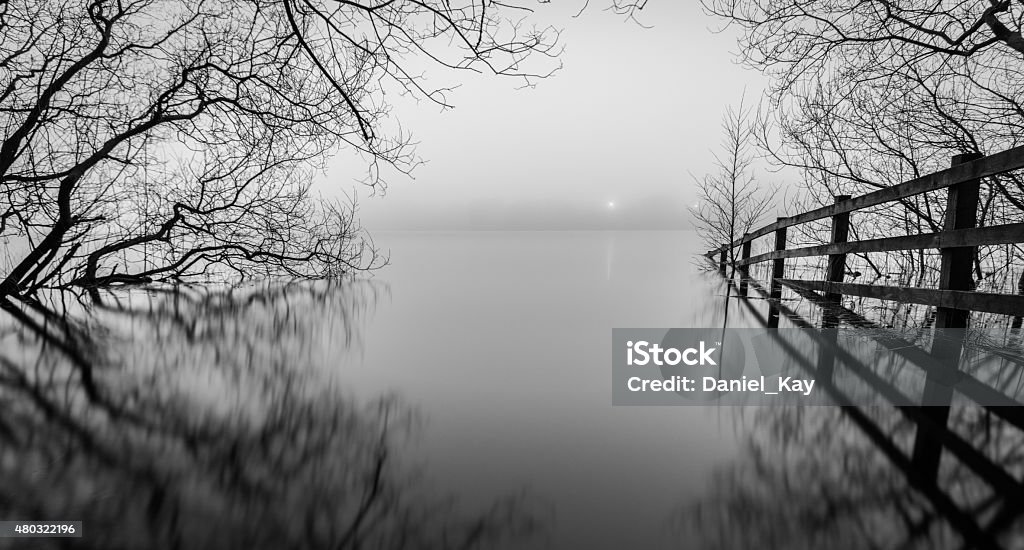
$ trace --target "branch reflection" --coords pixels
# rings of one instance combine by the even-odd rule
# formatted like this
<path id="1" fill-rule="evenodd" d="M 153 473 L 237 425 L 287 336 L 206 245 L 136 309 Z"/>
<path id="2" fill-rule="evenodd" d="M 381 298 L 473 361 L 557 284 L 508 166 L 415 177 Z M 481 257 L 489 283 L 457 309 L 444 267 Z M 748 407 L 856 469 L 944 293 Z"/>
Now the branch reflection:
<path id="1" fill-rule="evenodd" d="M 532 536 L 542 527 L 522 495 L 497 499 L 491 508 L 468 516 L 457 511 L 454 498 L 433 495 L 417 477 L 402 446 L 418 424 L 417 414 L 394 395 L 363 402 L 348 395 L 331 377 L 340 357 L 359 349 L 361 324 L 388 289 L 372 282 L 348 282 L 261 285 L 210 290 L 176 287 L 103 295 L 98 303 L 79 304 L 65 295 L 52 296 L 49 303 L 4 301 L 0 334 L 0 408 L 0 516 L 16 520 L 79 519 L 84 522 L 82 539 L 19 539 L 43 547 L 64 547 L 63 541 L 94 548 L 465 548 L 490 547 L 499 540 Z"/>

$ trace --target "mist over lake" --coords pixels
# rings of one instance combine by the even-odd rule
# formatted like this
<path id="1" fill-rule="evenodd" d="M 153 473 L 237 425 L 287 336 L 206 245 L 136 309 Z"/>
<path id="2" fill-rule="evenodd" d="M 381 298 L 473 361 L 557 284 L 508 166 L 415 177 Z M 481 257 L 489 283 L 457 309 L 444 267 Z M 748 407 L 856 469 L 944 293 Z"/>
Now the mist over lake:
<path id="1" fill-rule="evenodd" d="M 493 549 L 1006 550 L 1024 548 L 1024 23 L 1024 2 L 699 0 L 456 1 L 210 0 L 1 0 L 0 5 L 0 548 L 111 550 L 488 550 Z"/>

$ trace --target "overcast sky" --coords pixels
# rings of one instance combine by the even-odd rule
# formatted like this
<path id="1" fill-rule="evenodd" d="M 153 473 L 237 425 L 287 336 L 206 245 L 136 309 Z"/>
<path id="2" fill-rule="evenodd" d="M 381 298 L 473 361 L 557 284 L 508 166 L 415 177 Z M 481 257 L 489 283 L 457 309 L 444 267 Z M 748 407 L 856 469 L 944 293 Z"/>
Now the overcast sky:
<path id="1" fill-rule="evenodd" d="M 509 78 L 437 74 L 439 83 L 456 79 L 463 84 L 450 98 L 457 108 L 443 112 L 427 102 L 396 101 L 394 114 L 419 142 L 418 152 L 428 163 L 416 169 L 414 178 L 392 177 L 385 196 L 369 197 L 367 190 L 351 183 L 360 172 L 343 156 L 333 161 L 325 176 L 329 185 L 358 192 L 362 224 L 370 230 L 409 229 L 539 229 L 690 228 L 686 206 L 696 201 L 691 172 L 698 176 L 713 168 L 711 151 L 720 138 L 719 125 L 726 106 L 737 103 L 745 90 L 750 101 L 758 102 L 766 81 L 758 74 L 734 63 L 735 33 L 712 33 L 721 23 L 703 14 L 697 1 L 651 1 L 639 16 L 648 29 L 601 9 L 600 0 L 595 0 L 579 19 L 568 17 L 581 2 L 543 6 L 535 20 L 563 28 L 564 68 L 532 89 L 517 89 L 521 82 Z"/>

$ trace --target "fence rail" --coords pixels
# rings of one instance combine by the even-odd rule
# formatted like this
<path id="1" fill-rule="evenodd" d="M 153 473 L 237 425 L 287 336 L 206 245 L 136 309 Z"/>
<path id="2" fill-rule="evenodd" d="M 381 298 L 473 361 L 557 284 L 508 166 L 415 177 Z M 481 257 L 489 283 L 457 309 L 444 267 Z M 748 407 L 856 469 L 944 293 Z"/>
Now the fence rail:
<path id="1" fill-rule="evenodd" d="M 928 248 L 942 248 L 1019 243 L 1024 232 L 1024 223 L 1012 224 L 911 235 L 822 245 L 769 252 L 738 261 L 739 266 L 754 264 L 771 259 L 806 257 L 840 254 L 895 251 Z"/>
<path id="2" fill-rule="evenodd" d="M 1024 146 L 983 157 L 979 155 L 955 155 L 949 169 L 857 197 L 835 196 L 835 204 L 779 220 L 707 253 L 710 259 L 718 255 L 719 270 L 724 277 L 732 250 L 740 246 L 740 260 L 735 261 L 740 295 L 746 297 L 749 286 L 768 299 L 768 313 L 763 318 L 749 300 L 741 301 L 767 327 L 777 327 L 781 315 L 800 328 L 814 326 L 780 301 L 784 286 L 821 308 L 821 329 L 836 328 L 842 321 L 855 326 L 878 327 L 873 322 L 842 306 L 842 295 L 848 295 L 936 306 L 933 328 L 966 328 L 971 310 L 1014 316 L 1013 327 L 1020 328 L 1024 317 L 1024 295 L 975 292 L 972 274 L 978 246 L 1024 243 L 1024 222 L 977 228 L 980 179 L 1024 167 Z M 1001 548 L 997 533 L 1024 515 L 1024 483 L 948 426 L 955 391 L 980 404 L 989 412 L 1019 429 L 1024 429 L 1024 406 L 996 387 L 959 370 L 964 339 L 947 336 L 933 339 L 928 352 L 909 341 L 873 330 L 873 338 L 926 370 L 919 403 L 945 403 L 934 407 L 915 406 L 918 401 L 837 345 L 836 331 L 822 330 L 816 358 L 800 356 L 799 350 L 789 349 L 800 368 L 820 379 L 825 392 L 839 404 L 847 404 L 841 409 L 934 507 L 974 548 Z M 871 207 L 947 188 L 946 213 L 942 232 L 848 242 L 851 213 Z M 941 260 L 938 288 L 899 287 L 845 282 L 847 254 L 921 249 L 939 249 Z M 839 364 L 866 386 L 885 398 L 916 427 L 909 453 L 866 412 L 848 402 L 838 382 L 850 378 L 833 376 Z M 938 483 L 942 456 L 948 456 L 973 471 L 1000 495 L 999 511 L 983 519 L 964 507 Z M 831 232 L 828 244 L 787 249 L 787 227 L 831 217 Z M 828 257 L 824 281 L 785 278 L 785 261 L 793 257 Z M 771 281 L 768 290 L 750 277 L 750 266 L 771 261 Z M 774 250 L 751 257 L 752 241 L 774 233 Z M 960 380 L 955 390 L 950 380 Z M 940 358 L 938 369 L 932 361 Z"/>
<path id="3" fill-rule="evenodd" d="M 1021 146 L 959 164 L 955 161 L 951 168 L 927 175 L 893 186 L 853 198 L 847 201 L 826 206 L 789 217 L 780 218 L 776 221 L 744 236 L 733 243 L 734 247 L 784 228 L 814 221 L 879 205 L 982 178 L 1000 174 L 1024 167 L 1024 146 Z M 712 255 L 726 248 L 728 244 L 723 244 L 721 248 L 708 252 Z M 956 155 L 954 159 L 965 157 L 968 155 Z"/>
<path id="4" fill-rule="evenodd" d="M 771 298 L 780 299 L 782 286 L 822 292 L 833 302 L 838 302 L 842 295 L 848 295 L 936 306 L 939 310 L 939 327 L 956 328 L 966 326 L 968 311 L 980 311 L 1024 317 L 1024 296 L 1006 294 L 974 292 L 972 272 L 977 246 L 1024 243 L 1024 222 L 977 228 L 980 179 L 1024 167 L 1024 145 L 984 157 L 972 154 L 954 156 L 950 168 L 856 197 L 837 195 L 835 204 L 782 218 L 706 253 L 709 258 L 719 257 L 719 269 L 724 273 L 733 248 L 741 247 L 740 259 L 734 263 L 743 279 L 748 279 L 750 265 L 772 261 Z M 947 189 L 947 209 L 943 230 L 939 232 L 854 241 L 848 241 L 851 213 L 940 189 Z M 845 283 L 846 254 L 939 248 L 941 255 L 940 280 L 938 289 Z M 824 244 L 791 249 L 786 248 L 786 228 L 831 217 L 831 240 Z M 785 279 L 784 275 L 785 259 L 821 256 L 829 257 L 825 280 Z M 750 255 L 752 241 L 774 233 L 775 249 L 755 256 Z"/>
<path id="5" fill-rule="evenodd" d="M 987 312 L 1008 315 L 1016 315 L 1024 311 L 1024 296 L 1003 294 L 931 289 L 925 288 L 888 286 L 793 279 L 780 279 L 780 283 L 785 286 L 801 288 L 807 290 L 823 292 L 827 294 L 839 294 L 927 305 L 952 309 Z"/>

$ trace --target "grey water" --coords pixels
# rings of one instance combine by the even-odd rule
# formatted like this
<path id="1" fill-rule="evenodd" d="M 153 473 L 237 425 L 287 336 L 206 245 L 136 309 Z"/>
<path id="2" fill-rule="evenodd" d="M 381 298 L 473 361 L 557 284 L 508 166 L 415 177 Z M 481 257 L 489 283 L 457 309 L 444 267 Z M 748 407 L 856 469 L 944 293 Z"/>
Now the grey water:
<path id="1" fill-rule="evenodd" d="M 552 504 L 557 528 L 550 536 L 552 547 L 622 548 L 678 544 L 671 532 L 672 514 L 690 497 L 702 491 L 714 467 L 736 453 L 737 442 L 728 412 L 711 409 L 673 410 L 611 407 L 611 328 L 645 326 L 701 326 L 716 321 L 725 296 L 695 262 L 698 242 L 692 232 L 450 232 L 382 234 L 378 242 L 391 251 L 392 264 L 377 277 L 388 285 L 390 295 L 368 322 L 362 356 L 341 368 L 343 380 L 365 392 L 395 391 L 413 401 L 428 417 L 419 446 L 439 484 L 459 488 L 463 496 L 480 503 L 494 495 L 525 488 Z"/>
<path id="2" fill-rule="evenodd" d="M 718 275 L 701 268 L 700 243 L 692 232 L 393 232 L 374 235 L 392 260 L 385 269 L 349 281 L 262 281 L 230 286 L 140 288 L 104 294 L 100 304 L 61 297 L 6 307 L 0 337 L 0 520 L 82 520 L 85 535 L 76 539 L 1 539 L 0 548 L 899 548 L 1020 547 L 1024 437 L 1012 414 L 968 405 L 953 407 L 947 425 L 962 445 L 944 453 L 935 477 L 924 479 L 898 456 L 910 454 L 921 422 L 894 409 L 612 406 L 611 329 L 625 327 L 742 327 L 762 324 L 767 302 L 752 296 L 741 301 Z"/>

